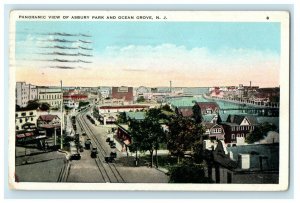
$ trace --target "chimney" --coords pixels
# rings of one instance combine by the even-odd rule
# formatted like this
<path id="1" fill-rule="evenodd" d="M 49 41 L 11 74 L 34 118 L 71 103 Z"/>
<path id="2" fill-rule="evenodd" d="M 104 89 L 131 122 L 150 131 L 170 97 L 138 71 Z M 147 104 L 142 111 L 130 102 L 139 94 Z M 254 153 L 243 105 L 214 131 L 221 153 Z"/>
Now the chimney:
<path id="1" fill-rule="evenodd" d="M 170 81 L 170 93 L 172 93 L 172 81 Z"/>
<path id="2" fill-rule="evenodd" d="M 238 160 L 239 166 L 241 169 L 250 169 L 250 155 L 248 154 L 239 154 L 238 156 Z"/>

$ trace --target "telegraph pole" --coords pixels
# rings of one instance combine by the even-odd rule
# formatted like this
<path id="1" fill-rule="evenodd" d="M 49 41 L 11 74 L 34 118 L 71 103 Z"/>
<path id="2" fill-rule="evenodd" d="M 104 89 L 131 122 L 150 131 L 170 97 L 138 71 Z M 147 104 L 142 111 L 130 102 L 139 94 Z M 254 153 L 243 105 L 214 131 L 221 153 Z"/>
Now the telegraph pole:
<path id="1" fill-rule="evenodd" d="M 61 101 L 61 138 L 60 149 L 63 149 L 63 125 L 64 121 L 63 106 L 63 93 L 62 84 L 62 80 L 60 81 L 61 85 L 61 98 L 62 96 Z"/>

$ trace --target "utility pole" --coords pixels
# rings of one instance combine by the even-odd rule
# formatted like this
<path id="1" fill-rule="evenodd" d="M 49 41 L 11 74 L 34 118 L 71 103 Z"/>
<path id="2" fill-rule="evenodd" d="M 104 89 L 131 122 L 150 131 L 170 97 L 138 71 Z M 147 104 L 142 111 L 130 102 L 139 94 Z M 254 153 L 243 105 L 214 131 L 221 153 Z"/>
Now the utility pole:
<path id="1" fill-rule="evenodd" d="M 62 84 L 62 80 L 60 81 L 61 85 L 61 138 L 60 149 L 63 149 L 63 125 L 64 121 L 63 106 L 63 93 Z"/>
<path id="2" fill-rule="evenodd" d="M 56 148 L 57 142 L 57 136 L 56 127 L 54 127 L 54 144 Z"/>

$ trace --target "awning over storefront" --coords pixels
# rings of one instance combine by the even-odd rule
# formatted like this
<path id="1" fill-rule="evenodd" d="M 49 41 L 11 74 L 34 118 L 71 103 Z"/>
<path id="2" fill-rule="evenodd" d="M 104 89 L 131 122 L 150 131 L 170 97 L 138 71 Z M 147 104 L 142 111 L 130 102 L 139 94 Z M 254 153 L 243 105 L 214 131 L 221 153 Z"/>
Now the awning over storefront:
<path id="1" fill-rule="evenodd" d="M 16 134 L 16 138 L 21 138 L 25 137 L 25 134 Z"/>

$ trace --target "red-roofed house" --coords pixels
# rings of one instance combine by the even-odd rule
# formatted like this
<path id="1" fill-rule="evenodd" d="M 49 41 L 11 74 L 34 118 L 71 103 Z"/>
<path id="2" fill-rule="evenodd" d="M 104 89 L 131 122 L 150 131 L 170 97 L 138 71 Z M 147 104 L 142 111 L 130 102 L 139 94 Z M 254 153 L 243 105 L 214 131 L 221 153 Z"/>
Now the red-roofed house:
<path id="1" fill-rule="evenodd" d="M 218 114 L 219 110 L 219 107 L 217 103 L 215 102 L 196 102 L 194 106 L 193 105 L 193 110 L 194 116 L 197 122 L 201 122 L 202 120 L 202 116 L 205 115 L 214 114 Z"/>
<path id="2" fill-rule="evenodd" d="M 53 128 L 60 127 L 61 123 L 60 125 L 60 119 L 57 115 L 53 115 L 49 114 L 47 115 L 40 115 L 38 119 L 37 120 L 37 126 L 43 128 Z"/>

